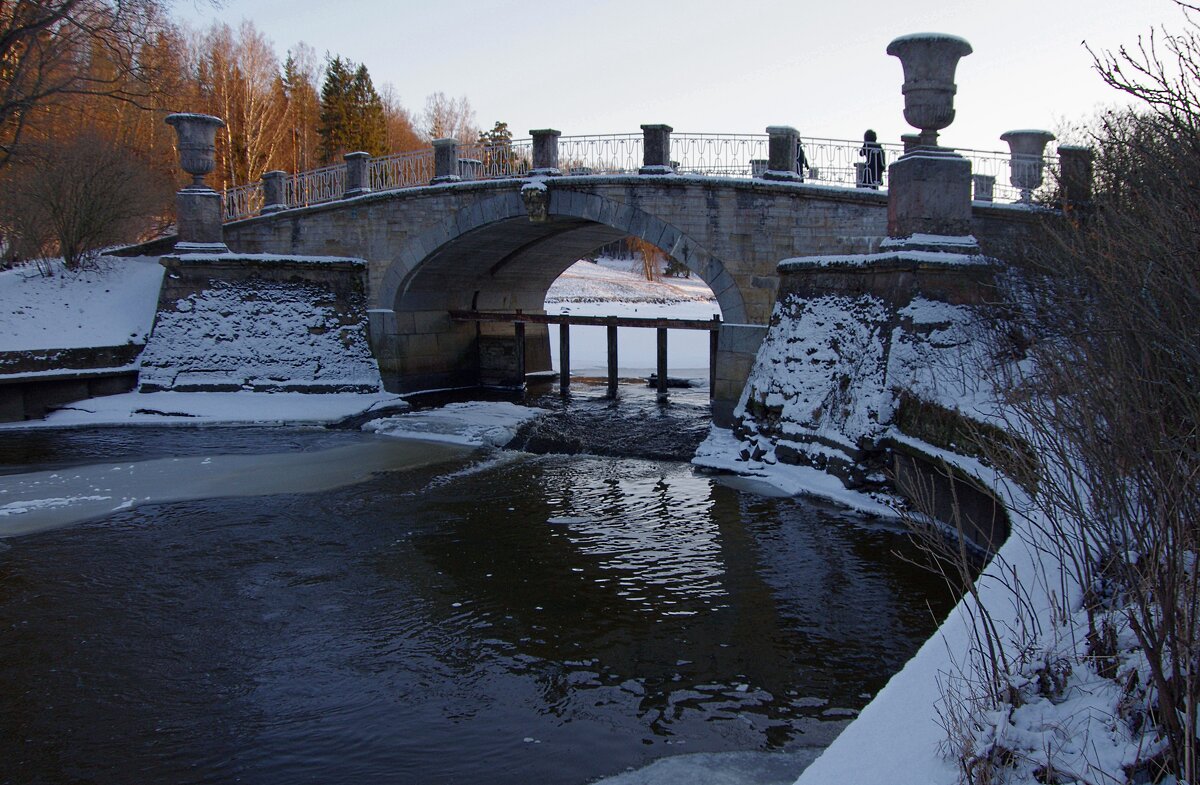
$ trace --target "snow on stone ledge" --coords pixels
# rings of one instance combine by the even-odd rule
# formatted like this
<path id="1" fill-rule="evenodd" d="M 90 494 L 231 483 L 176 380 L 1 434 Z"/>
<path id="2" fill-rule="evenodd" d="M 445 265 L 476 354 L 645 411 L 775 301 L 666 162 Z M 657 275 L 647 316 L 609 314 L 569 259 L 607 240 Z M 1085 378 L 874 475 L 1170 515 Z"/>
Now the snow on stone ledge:
<path id="1" fill-rule="evenodd" d="M 171 254 L 170 256 L 185 262 L 252 262 L 275 263 L 290 263 L 306 265 L 333 264 L 360 266 L 366 267 L 366 261 L 359 258 L 335 256 L 317 256 L 285 255 L 261 253 L 250 254 L 227 252 L 207 253 L 190 252 Z"/>
<path id="2" fill-rule="evenodd" d="M 785 259 L 778 263 L 777 270 L 781 273 L 808 269 L 829 268 L 860 268 L 886 266 L 890 264 L 897 266 L 910 266 L 916 264 L 930 266 L 988 266 L 994 262 L 980 253 L 964 253 L 949 251 L 911 250 L 882 250 L 872 254 L 855 254 L 808 256 Z"/>

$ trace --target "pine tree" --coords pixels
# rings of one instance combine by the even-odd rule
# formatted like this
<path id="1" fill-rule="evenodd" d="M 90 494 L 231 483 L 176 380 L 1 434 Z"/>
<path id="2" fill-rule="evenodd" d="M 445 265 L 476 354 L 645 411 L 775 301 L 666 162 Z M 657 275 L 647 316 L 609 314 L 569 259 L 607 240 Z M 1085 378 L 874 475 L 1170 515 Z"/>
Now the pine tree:
<path id="1" fill-rule="evenodd" d="M 351 135 L 355 120 L 352 102 L 354 77 L 353 72 L 354 63 L 335 56 L 327 65 L 326 77 L 321 90 L 319 119 L 320 153 L 326 164 L 338 160 L 345 153 L 353 150 Z"/>
<path id="2" fill-rule="evenodd" d="M 386 154 L 387 128 L 383 103 L 373 84 L 366 65 L 358 65 L 347 59 L 336 57 L 329 62 L 321 95 L 320 133 L 321 139 L 321 153 L 327 163 L 336 162 L 346 152 L 365 151 L 375 155 Z"/>
<path id="3" fill-rule="evenodd" d="M 386 153 L 387 128 L 382 100 L 372 84 L 371 78 L 365 65 L 359 65 L 355 72 L 351 90 L 353 111 L 355 122 L 350 137 L 356 144 L 355 149 L 368 152 L 375 157 Z"/>

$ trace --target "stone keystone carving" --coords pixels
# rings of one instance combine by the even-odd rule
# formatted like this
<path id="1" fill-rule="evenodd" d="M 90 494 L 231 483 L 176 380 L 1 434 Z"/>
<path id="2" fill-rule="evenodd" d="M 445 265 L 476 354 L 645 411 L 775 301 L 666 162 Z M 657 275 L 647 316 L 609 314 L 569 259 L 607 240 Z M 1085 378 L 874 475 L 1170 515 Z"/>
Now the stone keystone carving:
<path id="1" fill-rule="evenodd" d="M 520 193 L 528 214 L 530 222 L 541 223 L 548 221 L 548 212 L 549 194 L 548 190 L 543 182 L 536 180 L 523 185 Z"/>
<path id="2" fill-rule="evenodd" d="M 902 91 L 905 99 L 904 118 L 910 125 L 921 130 L 919 142 L 921 146 L 933 147 L 937 145 L 938 132 L 951 124 L 955 116 L 953 101 L 956 90 L 954 78 L 958 61 L 973 51 L 969 43 L 960 37 L 939 33 L 917 33 L 896 38 L 887 46 L 886 53 L 901 60 L 904 76 Z"/>

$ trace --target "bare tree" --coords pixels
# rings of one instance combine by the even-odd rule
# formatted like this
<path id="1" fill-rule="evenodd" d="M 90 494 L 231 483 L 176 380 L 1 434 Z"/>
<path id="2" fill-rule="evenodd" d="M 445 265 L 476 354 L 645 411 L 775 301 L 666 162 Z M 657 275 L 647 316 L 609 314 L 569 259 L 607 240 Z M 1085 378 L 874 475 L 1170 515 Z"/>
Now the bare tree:
<path id="1" fill-rule="evenodd" d="M 1047 223 L 1042 234 L 1018 255 L 1003 288 L 1009 312 L 995 327 L 995 356 L 1026 359 L 1005 389 L 1004 431 L 1025 446 L 1019 451 L 981 433 L 979 448 L 1006 476 L 1024 479 L 1031 505 L 1026 518 L 1051 576 L 1060 570 L 1081 593 L 1081 605 L 1071 605 L 1071 592 L 1057 591 L 1058 618 L 1082 612 L 1086 629 L 1078 656 L 1101 675 L 1120 679 L 1132 727 L 1153 728 L 1162 745 L 1123 774 L 1155 782 L 1168 773 L 1181 782 L 1197 782 L 1200 775 L 1200 414 L 1200 106 L 1200 30 L 1189 6 L 1183 3 L 1187 25 L 1182 34 L 1154 33 L 1132 48 L 1093 55 L 1102 79 L 1138 100 L 1135 108 L 1105 113 L 1091 134 L 1097 157 L 1094 202 Z M 976 630 L 976 651 L 983 652 L 982 693 L 962 699 L 987 711 L 1015 705 L 1014 663 L 1028 667 L 1030 653 L 986 624 Z M 1009 751 L 977 748 L 962 763 L 966 781 L 993 781 L 983 769 L 1012 765 Z M 1043 623 L 1025 608 L 1018 629 Z M 1008 586 L 1019 599 L 1023 589 L 1014 579 Z M 1144 664 L 1121 669 L 1121 662 Z"/>
<path id="2" fill-rule="evenodd" d="M 387 151 L 394 153 L 416 150 L 426 146 L 425 142 L 417 131 L 411 113 L 401 105 L 395 86 L 391 83 L 384 83 L 380 91 L 385 117 Z"/>
<path id="3" fill-rule="evenodd" d="M 0 3 L 0 169 L 8 164 L 41 109 L 87 95 L 100 95 L 144 106 L 152 75 L 147 72 L 154 60 L 139 57 L 158 18 L 155 0 L 6 0 Z M 144 89 L 133 88 L 136 82 Z"/>
<path id="4" fill-rule="evenodd" d="M 74 269 L 103 246 L 136 239 L 154 226 L 173 189 L 173 183 L 144 160 L 105 136 L 87 132 L 53 145 L 28 151 L 5 172 L 0 195 L 0 223 L 15 240 L 16 251 L 27 258 L 59 253 L 68 267 Z"/>
<path id="5" fill-rule="evenodd" d="M 421 133 L 429 141 L 440 138 L 455 138 L 461 143 L 466 144 L 475 142 L 479 135 L 474 111 L 465 95 L 456 99 L 448 98 L 441 91 L 428 95 L 421 120 Z"/>
<path id="6" fill-rule="evenodd" d="M 226 120 L 218 152 L 219 174 L 224 188 L 257 180 L 280 156 L 287 134 L 287 107 L 279 77 L 279 64 L 270 43 L 250 21 L 244 21 L 236 31 L 224 24 L 215 24 L 194 41 L 195 75 L 200 104 L 208 111 Z"/>

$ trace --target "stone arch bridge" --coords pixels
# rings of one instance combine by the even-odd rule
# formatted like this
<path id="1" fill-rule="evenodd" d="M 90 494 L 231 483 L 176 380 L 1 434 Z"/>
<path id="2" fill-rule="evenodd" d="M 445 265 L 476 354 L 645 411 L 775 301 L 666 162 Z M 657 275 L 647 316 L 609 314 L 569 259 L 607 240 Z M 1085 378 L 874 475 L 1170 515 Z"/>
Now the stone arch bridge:
<path id="1" fill-rule="evenodd" d="M 280 210 L 224 224 L 224 242 L 236 253 L 358 257 L 367 260 L 372 347 L 388 390 L 405 391 L 479 384 L 481 342 L 515 342 L 511 325 L 453 321 L 449 312 L 459 310 L 544 312 L 546 290 L 567 267 L 598 246 L 629 235 L 645 239 L 705 280 L 717 297 L 722 316 L 716 363 L 713 417 L 726 422 L 740 394 L 769 321 L 778 288 L 777 262 L 793 256 L 874 253 L 888 232 L 887 192 L 795 182 L 680 175 L 657 172 L 653 175 L 600 175 L 457 182 L 363 194 L 318 205 Z M 1028 224 L 1028 210 L 975 201 L 972 225 L 986 252 Z M 527 371 L 551 370 L 546 326 L 528 325 L 524 345 Z"/>

